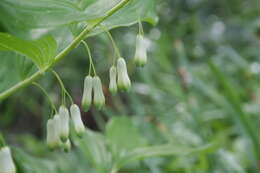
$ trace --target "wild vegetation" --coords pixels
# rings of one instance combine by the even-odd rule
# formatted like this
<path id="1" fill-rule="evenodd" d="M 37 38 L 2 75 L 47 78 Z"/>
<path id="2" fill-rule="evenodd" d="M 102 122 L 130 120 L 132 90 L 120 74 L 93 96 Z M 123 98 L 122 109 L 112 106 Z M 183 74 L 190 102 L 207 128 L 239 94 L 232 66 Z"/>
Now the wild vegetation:
<path id="1" fill-rule="evenodd" d="M 44 0 L 2 0 L 0 6 L 0 173 L 133 173 L 246 173 L 258 173 L 260 169 L 260 137 L 259 133 L 260 73 L 259 51 L 260 41 L 260 2 L 256 0 L 245 1 L 241 0 L 220 0 L 216 1 L 196 0 Z"/>

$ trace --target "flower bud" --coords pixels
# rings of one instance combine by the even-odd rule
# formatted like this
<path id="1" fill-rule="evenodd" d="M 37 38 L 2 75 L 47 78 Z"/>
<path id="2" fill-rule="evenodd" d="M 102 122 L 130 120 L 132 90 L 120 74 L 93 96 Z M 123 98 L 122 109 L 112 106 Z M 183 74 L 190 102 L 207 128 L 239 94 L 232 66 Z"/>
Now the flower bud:
<path id="1" fill-rule="evenodd" d="M 67 140 L 69 136 L 69 113 L 68 109 L 64 106 L 62 106 L 64 105 L 60 106 L 59 110 L 60 124 L 60 137 L 63 142 L 67 141 Z"/>
<path id="2" fill-rule="evenodd" d="M 124 90 L 128 90 L 131 86 L 131 82 L 128 75 L 127 71 L 127 67 L 124 59 L 123 58 L 119 58 L 117 61 L 117 82 L 118 88 Z"/>
<path id="3" fill-rule="evenodd" d="M 65 152 L 69 152 L 71 149 L 71 142 L 68 138 L 66 142 L 65 142 L 63 147 L 65 148 L 63 148 Z"/>
<path id="4" fill-rule="evenodd" d="M 134 61 L 137 66 L 141 66 L 142 67 L 146 64 L 147 60 L 147 44 L 145 38 L 140 34 L 138 34 L 136 40 L 136 50 L 135 54 Z"/>
<path id="5" fill-rule="evenodd" d="M 55 138 L 54 127 L 54 123 L 52 119 L 49 119 L 47 122 L 47 144 L 50 149 L 54 149 L 56 144 L 55 143 Z"/>
<path id="6" fill-rule="evenodd" d="M 93 82 L 93 78 L 90 76 L 86 76 L 84 82 L 84 88 L 82 100 L 82 107 L 84 111 L 88 111 L 89 108 L 91 104 L 92 100 L 92 96 Z"/>
<path id="7" fill-rule="evenodd" d="M 49 119 L 47 123 L 47 143 L 48 147 L 52 150 L 60 146 L 61 142 L 60 137 L 60 118 L 58 114 L 56 114 L 53 119 Z"/>
<path id="8" fill-rule="evenodd" d="M 78 106 L 76 104 L 72 104 L 74 105 L 71 105 L 70 110 L 71 115 L 74 128 L 77 135 L 81 137 L 85 131 L 85 127 L 82 121 L 81 116 L 80 110 Z"/>
<path id="9" fill-rule="evenodd" d="M 102 84 L 100 78 L 97 76 L 96 75 L 93 79 L 94 95 L 94 104 L 98 109 L 102 109 L 101 108 L 105 103 L 105 98 L 103 93 Z"/>
<path id="10" fill-rule="evenodd" d="M 16 168 L 13 160 L 12 157 L 11 151 L 9 147 L 6 146 L 0 149 L 0 173 L 16 173 Z"/>
<path id="11" fill-rule="evenodd" d="M 110 74 L 109 72 L 110 76 L 109 91 L 113 94 L 115 94 L 117 91 L 117 81 L 116 83 L 117 75 L 117 71 L 115 66 L 112 66 L 110 69 Z"/>

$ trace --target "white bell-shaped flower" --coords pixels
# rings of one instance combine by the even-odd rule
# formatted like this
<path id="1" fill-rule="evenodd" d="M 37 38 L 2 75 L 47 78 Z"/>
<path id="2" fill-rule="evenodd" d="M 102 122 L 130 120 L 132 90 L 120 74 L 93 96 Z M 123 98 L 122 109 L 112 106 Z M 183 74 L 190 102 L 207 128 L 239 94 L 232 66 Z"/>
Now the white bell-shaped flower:
<path id="1" fill-rule="evenodd" d="M 54 138 L 57 144 L 57 146 L 58 148 L 61 144 L 62 143 L 61 138 L 61 126 L 62 122 L 61 124 L 61 119 L 59 114 L 55 114 L 57 115 L 54 115 L 53 119 L 54 133 L 53 131 L 54 135 L 55 138 Z"/>
<path id="2" fill-rule="evenodd" d="M 89 109 L 92 102 L 92 98 L 93 82 L 93 78 L 90 76 L 86 76 L 84 82 L 84 87 L 82 101 L 82 107 L 84 111 L 88 111 L 88 109 Z"/>
<path id="3" fill-rule="evenodd" d="M 75 131 L 78 136 L 82 136 L 85 131 L 85 127 L 82 121 L 81 116 L 80 110 L 78 106 L 76 104 L 72 104 L 74 105 L 71 105 L 70 110 L 72 120 Z"/>
<path id="4" fill-rule="evenodd" d="M 115 94 L 117 91 L 117 80 L 116 82 L 117 78 L 117 70 L 115 66 L 113 65 L 110 69 L 109 73 L 110 77 L 109 90 L 112 94 Z"/>
<path id="5" fill-rule="evenodd" d="M 100 78 L 97 76 L 96 75 L 93 79 L 94 96 L 94 104 L 98 109 L 102 109 L 101 108 L 105 103 L 105 98 L 103 93 L 102 84 Z"/>
<path id="6" fill-rule="evenodd" d="M 124 90 L 128 90 L 131 86 L 131 82 L 128 75 L 126 63 L 124 59 L 123 58 L 119 58 L 117 61 L 117 82 L 118 88 Z"/>
<path id="7" fill-rule="evenodd" d="M 140 34 L 138 34 L 136 40 L 136 50 L 135 54 L 134 61 L 137 66 L 141 66 L 142 67 L 146 64 L 147 60 L 147 42 L 144 36 Z"/>
<path id="8" fill-rule="evenodd" d="M 52 150 L 60 146 L 61 142 L 60 137 L 60 118 L 58 114 L 56 114 L 53 119 L 49 119 L 47 122 L 47 143 L 48 147 Z"/>
<path id="9" fill-rule="evenodd" d="M 0 173 L 16 173 L 16 167 L 13 160 L 10 148 L 6 146 L 0 149 Z"/>
<path id="10" fill-rule="evenodd" d="M 49 119 L 47 122 L 47 144 L 50 149 L 54 149 L 56 145 L 54 128 L 54 123 L 53 119 Z"/>
<path id="11" fill-rule="evenodd" d="M 69 137 L 69 120 L 70 118 L 68 109 L 64 106 L 62 106 L 64 105 L 60 106 L 59 110 L 60 122 L 61 123 L 60 126 L 60 137 L 63 142 L 67 141 L 67 140 Z"/>

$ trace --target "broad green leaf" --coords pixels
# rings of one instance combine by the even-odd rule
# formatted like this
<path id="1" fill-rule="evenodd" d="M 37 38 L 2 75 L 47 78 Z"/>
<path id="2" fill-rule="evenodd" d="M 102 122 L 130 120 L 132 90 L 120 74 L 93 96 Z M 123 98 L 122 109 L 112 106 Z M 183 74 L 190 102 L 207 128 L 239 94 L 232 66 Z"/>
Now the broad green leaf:
<path id="1" fill-rule="evenodd" d="M 152 24 L 156 24 L 158 20 L 158 17 L 156 16 L 155 9 L 155 0 L 133 0 L 123 8 L 111 16 L 103 22 L 102 23 L 100 27 L 96 27 L 89 35 L 95 35 L 104 32 L 104 27 L 107 29 L 111 29 L 122 26 L 128 26 L 132 25 L 136 23 L 140 20 L 148 22 Z M 93 4 L 84 10 L 87 12 L 88 16 L 94 16 L 89 19 L 84 21 L 85 22 L 75 23 L 71 24 L 71 27 L 72 31 L 75 35 L 82 31 L 85 26 L 90 23 L 95 21 L 95 20 L 100 18 L 106 14 L 106 10 L 107 11 L 120 1 L 121 0 L 111 0 L 112 3 L 106 6 L 106 8 L 103 7 L 106 2 L 108 1 L 104 0 L 100 0 Z M 99 10 L 94 10 L 93 12 L 93 9 L 101 9 Z"/>
<path id="2" fill-rule="evenodd" d="M 44 151 L 46 152 L 39 155 L 34 153 L 33 155 L 26 152 L 25 152 L 19 148 L 14 148 L 13 151 L 13 156 L 15 160 L 17 168 L 19 173 L 59 173 L 72 173 L 73 171 L 76 173 L 85 173 L 87 169 L 89 173 L 93 173 L 89 169 L 88 165 L 84 159 L 79 153 L 72 151 L 70 153 L 54 152 L 50 152 Z"/>
<path id="3" fill-rule="evenodd" d="M 52 161 L 47 159 L 41 158 L 37 158 L 30 155 L 26 153 L 20 149 L 19 148 L 15 148 L 13 151 L 13 155 L 16 163 L 17 169 L 18 167 L 19 172 L 34 173 L 45 173 L 43 172 L 53 173 L 57 172 L 57 168 L 58 169 L 55 163 L 55 162 Z"/>
<path id="4" fill-rule="evenodd" d="M 124 116 L 125 117 L 113 117 L 109 122 L 106 127 L 106 137 L 112 150 L 112 152 L 117 153 L 129 151 L 141 146 L 144 146 L 146 142 L 145 142 L 144 138 L 140 135 L 137 129 L 128 117 Z"/>
<path id="5" fill-rule="evenodd" d="M 68 24 L 72 22 L 94 20 L 102 17 L 106 15 L 106 12 L 113 8 L 117 4 L 122 0 L 97 0 L 96 2 L 84 5 L 82 10 L 82 3 L 77 4 L 67 0 L 11 0 L 2 0 L 2 2 L 0 5 L 0 14 L 6 16 L 5 18 L 1 18 L 2 22 L 7 25 L 16 27 L 17 26 L 21 28 L 34 28 L 51 27 L 61 25 Z M 138 19 L 139 17 L 146 18 L 147 21 L 155 23 L 155 20 L 148 17 L 156 17 L 153 11 L 155 0 L 131 0 L 131 2 L 123 9 L 114 16 L 120 16 L 119 20 L 124 21 L 124 17 L 127 17 L 126 21 L 132 18 Z M 13 24 L 9 21 L 16 21 Z"/>
<path id="6" fill-rule="evenodd" d="M 50 36 L 46 36 L 38 40 L 28 41 L 30 40 L 23 40 L 21 39 L 6 33 L 0 33 L 0 51 L 13 51 L 17 53 L 25 56 L 31 59 L 38 67 L 39 68 L 43 68 L 51 63 L 52 63 L 54 57 L 56 53 L 57 47 L 55 40 Z"/>
<path id="7" fill-rule="evenodd" d="M 184 146 L 176 146 L 169 144 L 165 144 L 167 145 L 162 145 L 143 147 L 137 148 L 134 150 L 128 153 L 125 157 L 120 160 L 115 164 L 114 169 L 117 170 L 129 163 L 133 161 L 134 161 L 146 158 L 154 157 L 167 156 L 172 156 L 170 155 L 177 156 L 185 156 L 190 154 L 203 153 L 207 153 L 211 152 L 217 148 L 218 146 L 215 144 L 208 144 L 197 148 L 193 148 Z"/>
<path id="8" fill-rule="evenodd" d="M 33 62 L 23 56 L 13 52 L 8 51 L 2 52 L 0 50 L 0 92 L 1 92 L 9 88 L 20 81 L 24 79 L 30 75 L 36 70 L 36 66 L 34 66 Z"/>
<path id="9" fill-rule="evenodd" d="M 111 165 L 112 160 L 111 153 L 108 151 L 105 138 L 102 134 L 96 132 L 90 131 L 92 130 L 87 129 L 85 134 L 84 134 L 82 138 L 75 138 L 74 141 L 79 147 L 81 151 L 84 155 L 95 167 L 98 171 L 96 172 L 106 172 L 106 170 L 109 170 Z"/>
<path id="10" fill-rule="evenodd" d="M 132 0 L 130 3 L 121 10 L 120 10 L 113 15 L 109 18 L 103 22 L 103 26 L 104 25 L 109 28 L 114 28 L 120 26 L 128 26 L 138 22 L 139 19 L 150 23 L 152 24 L 156 24 L 158 21 L 158 17 L 156 16 L 155 7 L 155 0 Z"/>
<path id="11" fill-rule="evenodd" d="M 2 0 L 0 6 L 0 15 L 6 17 L 0 19 L 4 25 L 9 29 L 19 27 L 20 29 L 50 27 L 67 24 L 71 22 L 76 21 L 84 20 L 86 18 L 83 18 L 84 14 L 77 6 L 76 4 L 66 0 L 9 0 Z"/>
<path id="12" fill-rule="evenodd" d="M 74 33 L 80 32 L 85 25 L 90 23 L 105 16 L 110 9 L 111 9 L 122 0 L 98 0 L 94 2 L 84 3 L 81 0 L 78 5 L 74 2 L 66 0 L 11 0 L 4 0 L 0 5 L 0 16 L 5 16 L 5 18 L 0 18 L 0 21 L 7 30 L 13 34 L 17 35 L 20 37 L 34 39 L 53 31 L 62 26 L 67 26 L 70 24 L 76 25 L 77 31 L 73 30 Z M 136 23 L 139 19 L 147 21 L 154 24 L 158 21 L 155 12 L 155 0 L 131 0 L 130 3 L 108 18 L 103 24 L 109 29 L 121 26 L 128 26 Z M 103 32 L 103 29 L 98 28 L 90 34 L 93 35 Z"/>

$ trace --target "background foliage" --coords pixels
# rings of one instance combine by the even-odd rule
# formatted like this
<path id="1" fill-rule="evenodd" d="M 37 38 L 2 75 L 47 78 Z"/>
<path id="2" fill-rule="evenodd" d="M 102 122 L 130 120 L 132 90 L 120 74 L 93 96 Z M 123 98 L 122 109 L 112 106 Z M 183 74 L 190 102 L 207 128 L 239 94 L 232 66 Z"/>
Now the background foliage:
<path id="1" fill-rule="evenodd" d="M 83 118 L 88 130 L 82 140 L 75 137 L 73 150 L 68 153 L 48 151 L 44 142 L 46 121 L 50 113 L 50 107 L 46 98 L 36 87 L 30 86 L 3 100 L 0 105 L 0 128 L 9 144 L 13 147 L 15 161 L 21 173 L 65 173 L 105 172 L 121 168 L 119 172 L 162 173 L 187 173 L 205 172 L 214 173 L 223 172 L 238 173 L 259 171 L 260 150 L 259 143 L 260 101 L 259 78 L 260 69 L 259 50 L 260 25 L 259 21 L 260 5 L 258 0 L 220 0 L 216 1 L 196 0 L 171 0 L 157 1 L 155 6 L 155 0 L 134 0 L 101 24 L 110 29 L 115 28 L 111 32 L 123 56 L 127 59 L 130 76 L 133 84 L 131 91 L 113 96 L 108 92 L 108 78 L 107 73 L 113 57 L 113 49 L 107 36 L 99 26 L 95 29 L 87 40 L 91 48 L 98 73 L 101 76 L 106 97 L 106 107 L 100 112 L 93 108 L 87 113 L 83 113 Z M 0 30 L 6 34 L 0 33 L 0 85 L 0 93 L 53 62 L 52 58 L 67 46 L 86 24 L 91 25 L 121 0 L 110 0 L 110 4 L 103 0 L 58 0 L 3 0 L 0 4 Z M 88 60 L 83 46 L 81 44 L 54 68 L 60 74 L 76 103 L 80 104 L 84 78 L 88 70 Z M 138 32 L 138 26 L 134 25 L 140 16 L 145 21 L 144 26 L 145 34 L 150 40 L 148 64 L 143 68 L 136 68 L 132 62 L 135 46 L 135 37 Z M 56 104 L 60 104 L 60 95 L 59 86 L 53 75 L 47 71 L 39 81 L 46 89 Z"/>

